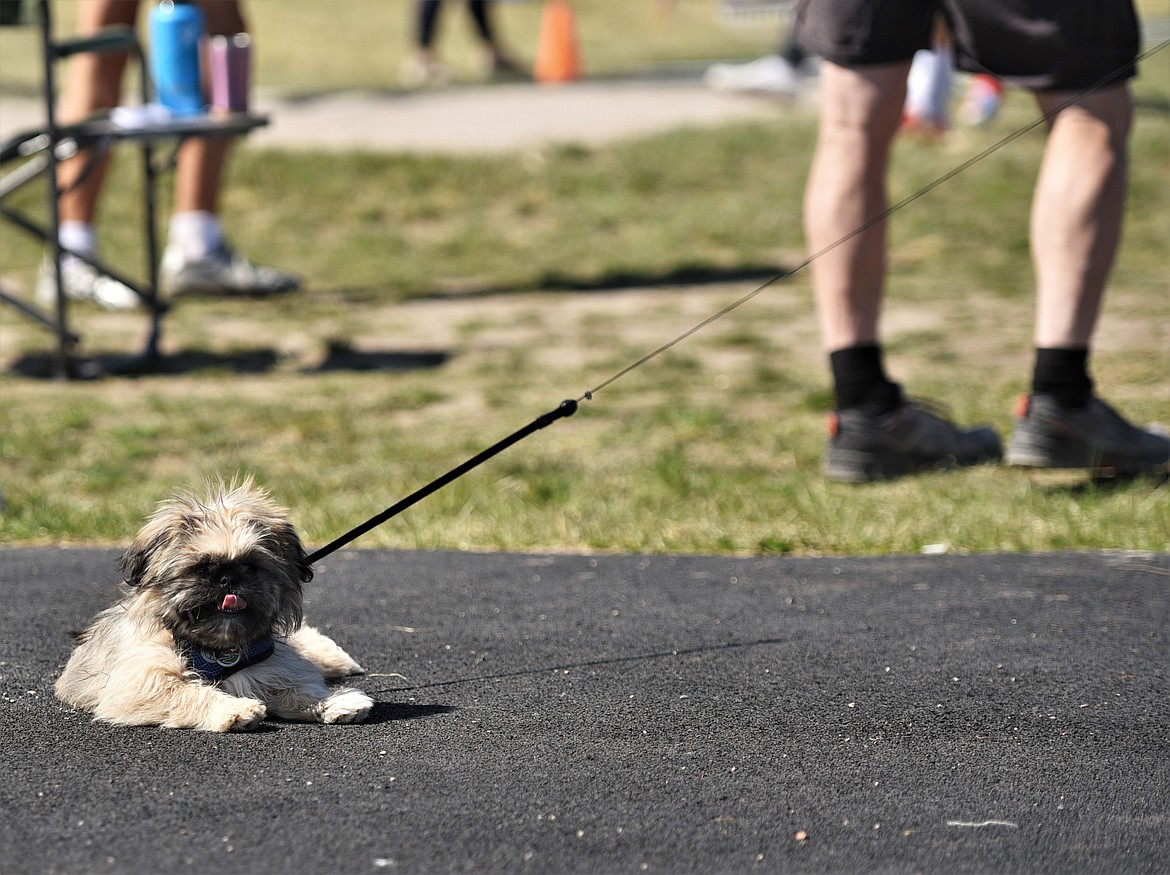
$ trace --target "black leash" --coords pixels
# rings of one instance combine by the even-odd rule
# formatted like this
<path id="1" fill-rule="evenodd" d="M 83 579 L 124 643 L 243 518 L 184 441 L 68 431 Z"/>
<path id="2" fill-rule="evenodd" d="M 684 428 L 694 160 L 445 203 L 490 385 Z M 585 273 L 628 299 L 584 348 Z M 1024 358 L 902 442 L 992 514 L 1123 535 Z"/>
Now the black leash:
<path id="1" fill-rule="evenodd" d="M 396 515 L 534 432 L 544 428 L 559 419 L 573 415 L 578 410 L 578 401 L 570 399 L 562 402 L 559 407 L 538 417 L 533 421 L 385 510 L 309 555 L 307 561 L 311 565 Z"/>
<path id="2" fill-rule="evenodd" d="M 1119 71 L 1114 71 L 1052 110 L 1013 132 L 886 209 L 829 245 L 810 255 L 794 267 L 774 276 L 748 293 L 617 372 L 577 398 L 565 400 L 556 409 L 543 414 L 530 423 L 358 526 L 309 555 L 307 561 L 311 565 L 400 513 L 524 438 L 562 418 L 567 418 L 576 412 L 581 401 L 592 400 L 594 394 L 750 301 L 774 284 L 799 272 L 824 255 L 842 245 L 935 189 L 1020 137 L 1047 122 L 1065 108 L 1114 79 Z M 1170 40 L 1163 40 L 1133 60 L 1135 64 L 1170 46 Z"/>

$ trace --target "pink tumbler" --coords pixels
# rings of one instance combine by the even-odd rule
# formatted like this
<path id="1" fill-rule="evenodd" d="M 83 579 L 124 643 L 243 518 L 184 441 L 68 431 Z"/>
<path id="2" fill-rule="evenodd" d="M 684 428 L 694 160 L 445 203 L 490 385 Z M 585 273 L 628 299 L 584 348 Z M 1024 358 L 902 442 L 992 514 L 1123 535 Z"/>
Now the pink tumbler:
<path id="1" fill-rule="evenodd" d="M 217 35 L 210 38 L 211 101 L 213 112 L 245 112 L 248 108 L 250 62 L 250 36 L 244 32 L 231 35 Z"/>

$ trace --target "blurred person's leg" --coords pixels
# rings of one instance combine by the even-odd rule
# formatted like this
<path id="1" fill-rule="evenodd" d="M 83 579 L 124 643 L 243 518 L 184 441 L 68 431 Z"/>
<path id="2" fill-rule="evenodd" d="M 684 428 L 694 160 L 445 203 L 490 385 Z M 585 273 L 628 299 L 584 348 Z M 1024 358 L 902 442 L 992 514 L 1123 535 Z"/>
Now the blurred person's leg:
<path id="1" fill-rule="evenodd" d="M 57 112 L 61 124 L 77 123 L 99 111 L 115 108 L 120 100 L 123 76 L 128 57 L 125 53 L 103 54 L 81 53 L 70 58 L 65 87 L 59 97 Z M 60 207 L 62 221 L 93 222 L 108 162 L 100 160 L 80 184 L 73 184 L 88 161 L 88 155 L 83 153 L 61 163 L 59 176 L 63 192 Z M 103 28 L 117 25 L 134 27 L 140 0 L 77 0 L 77 30 L 79 35 L 90 35 Z"/>
<path id="2" fill-rule="evenodd" d="M 86 150 L 60 163 L 57 178 L 62 194 L 59 200 L 59 241 L 64 248 L 92 256 L 98 255 L 98 236 L 95 225 L 98 207 L 108 168 L 108 156 L 103 156 L 91 164 L 91 152 Z M 101 111 L 115 108 L 120 101 L 123 77 L 128 57 L 126 53 L 101 54 L 79 53 L 69 60 L 64 87 L 58 101 L 57 118 L 62 125 L 77 123 Z M 79 300 L 93 300 L 110 309 L 127 309 L 139 305 L 138 296 L 121 284 L 102 276 L 82 260 L 65 255 L 62 259 L 62 284 L 68 297 Z M 138 0 L 78 0 L 76 7 L 77 34 L 85 37 L 110 26 L 134 26 L 139 6 Z M 56 274 L 47 260 L 37 277 L 36 298 L 45 306 L 56 300 Z"/>
<path id="3" fill-rule="evenodd" d="M 823 340 L 828 351 L 876 343 L 885 276 L 886 222 L 882 220 L 857 231 L 887 209 L 886 177 L 890 148 L 901 121 L 908 62 L 849 68 L 822 62 L 820 123 L 816 148 L 805 191 L 804 206 L 805 225 L 811 254 L 821 253 L 810 267 Z"/>
<path id="4" fill-rule="evenodd" d="M 418 0 L 416 7 L 415 32 L 416 46 L 423 51 L 430 52 L 435 40 L 441 8 L 441 0 Z"/>
<path id="5" fill-rule="evenodd" d="M 797 10 L 795 37 L 804 50 L 821 56 L 821 111 L 818 138 L 804 200 L 806 229 L 812 260 L 811 277 L 823 342 L 828 353 L 835 397 L 824 469 L 828 478 L 857 482 L 892 476 L 941 465 L 968 465 L 999 458 L 1000 439 L 987 427 L 965 431 L 904 398 L 898 385 L 886 377 L 879 328 L 886 273 L 886 179 L 891 145 L 902 120 L 907 75 L 914 53 L 929 46 L 937 10 L 933 0 L 889 0 L 878 17 L 867 0 L 803 0 Z"/>
<path id="6" fill-rule="evenodd" d="M 175 208 L 169 223 L 168 240 L 161 265 L 160 282 L 163 292 L 169 296 L 184 294 L 220 294 L 265 295 L 293 291 L 301 285 L 295 277 L 271 267 L 255 265 L 228 247 L 220 211 L 220 198 L 230 153 L 231 139 L 226 137 L 192 137 L 183 144 L 178 154 L 175 189 Z M 205 31 L 209 36 L 245 33 L 247 28 L 238 0 L 202 0 L 199 5 L 204 14 Z"/>
<path id="7" fill-rule="evenodd" d="M 810 270 L 823 341 L 828 350 L 836 400 L 825 463 L 825 474 L 833 480 L 862 481 L 898 475 L 941 464 L 970 465 L 999 457 L 1000 439 L 989 429 L 962 430 L 903 398 L 901 389 L 886 376 L 878 333 L 886 270 L 886 221 L 880 218 L 888 206 L 886 179 L 891 145 L 901 123 L 909 60 L 849 68 L 825 61 L 821 73 L 821 110 L 818 140 L 805 195 L 805 226 L 813 259 Z"/>
<path id="8" fill-rule="evenodd" d="M 1051 121 L 1044 157 L 1035 189 L 1031 219 L 1031 247 L 1037 282 L 1036 347 L 1088 347 L 1095 326 L 1106 284 L 1120 241 L 1126 197 L 1128 136 L 1132 114 L 1132 101 L 1127 84 L 1080 96 L 1059 111 Z M 1039 108 L 1046 114 L 1067 103 L 1074 95 L 1062 92 L 1037 93 Z"/>
<path id="9" fill-rule="evenodd" d="M 447 72 L 437 58 L 434 48 L 434 44 L 437 38 L 441 9 L 441 0 L 415 0 L 412 12 L 412 28 L 413 50 L 409 57 L 402 63 L 401 76 L 407 85 L 442 85 L 448 80 Z"/>
<path id="10" fill-rule="evenodd" d="M 204 138 L 196 137 L 187 140 L 179 150 L 176 168 L 174 212 L 171 221 L 171 243 L 181 245 L 188 258 L 201 258 L 221 245 L 223 236 L 219 215 L 219 198 L 232 140 L 225 137 Z M 230 35 L 247 31 L 237 0 L 205 0 L 199 4 L 204 16 L 204 25 L 207 35 Z"/>
<path id="11" fill-rule="evenodd" d="M 490 45 L 494 44 L 495 38 L 488 8 L 487 0 L 467 0 L 467 9 L 480 39 L 485 43 Z"/>
<path id="12" fill-rule="evenodd" d="M 1031 389 L 1008 447 L 1009 464 L 1034 467 L 1090 467 L 1128 473 L 1165 470 L 1170 462 L 1170 441 L 1163 435 L 1134 426 L 1096 396 L 1089 372 L 1089 353 L 1109 275 L 1121 236 L 1127 188 L 1128 134 L 1132 117 L 1132 101 L 1127 83 L 1080 95 L 1070 92 L 1041 92 L 1036 98 L 1043 113 L 1054 113 L 1036 186 L 1030 223 L 1032 256 L 1036 275 L 1035 358 Z"/>
<path id="13" fill-rule="evenodd" d="M 491 6 L 496 0 L 467 0 L 467 9 L 475 27 L 476 32 L 487 53 L 488 71 L 493 74 L 510 74 L 517 75 L 523 72 L 518 65 L 503 48 L 494 25 Z"/>
<path id="14" fill-rule="evenodd" d="M 1165 473 L 1170 465 L 1170 441 L 1161 432 L 1135 427 L 1096 395 L 1090 373 L 1092 342 L 1110 272 L 1118 248 L 1125 206 L 1128 136 L 1133 111 L 1127 81 L 1135 75 L 1141 34 L 1133 3 L 1128 0 L 1033 0 L 1024 6 L 1007 0 L 947 0 L 960 68 L 969 72 L 997 74 L 1009 85 L 1034 90 L 1041 110 L 1052 115 L 1043 161 L 1036 181 L 1030 225 L 1031 246 L 1036 282 L 1035 350 L 1030 392 L 1023 398 L 1006 456 L 1008 464 L 1032 467 L 1087 467 L 1101 471 Z"/>

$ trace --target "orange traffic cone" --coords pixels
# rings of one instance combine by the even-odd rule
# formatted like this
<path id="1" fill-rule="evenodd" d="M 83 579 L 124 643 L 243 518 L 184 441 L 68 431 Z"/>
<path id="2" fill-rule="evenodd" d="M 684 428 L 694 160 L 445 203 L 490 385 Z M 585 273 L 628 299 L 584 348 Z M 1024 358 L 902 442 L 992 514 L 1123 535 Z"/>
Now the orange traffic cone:
<path id="1" fill-rule="evenodd" d="M 535 80 L 542 83 L 560 83 L 578 79 L 581 75 L 581 63 L 573 8 L 569 0 L 547 0 L 543 8 L 537 52 L 533 72 Z"/>

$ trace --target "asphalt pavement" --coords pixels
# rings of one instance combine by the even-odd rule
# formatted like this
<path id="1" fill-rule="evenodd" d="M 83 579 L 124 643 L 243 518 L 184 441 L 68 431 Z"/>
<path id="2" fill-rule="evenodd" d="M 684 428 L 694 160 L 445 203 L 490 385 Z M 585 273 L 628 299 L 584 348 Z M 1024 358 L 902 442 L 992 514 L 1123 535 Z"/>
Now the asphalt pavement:
<path id="1" fill-rule="evenodd" d="M 255 733 L 225 735 L 96 724 L 53 698 L 52 684 L 70 652 L 69 636 L 115 596 L 116 549 L 1 549 L 0 686 L 3 692 L 0 872 L 444 873 L 449 872 L 615 873 L 876 872 L 1165 873 L 1170 865 L 1170 556 L 1119 554 L 916 556 L 859 559 L 550 555 L 402 552 L 347 548 L 323 560 L 308 588 L 310 619 L 331 633 L 370 673 L 356 682 L 378 703 L 366 725 L 326 726 L 267 722 Z"/>

